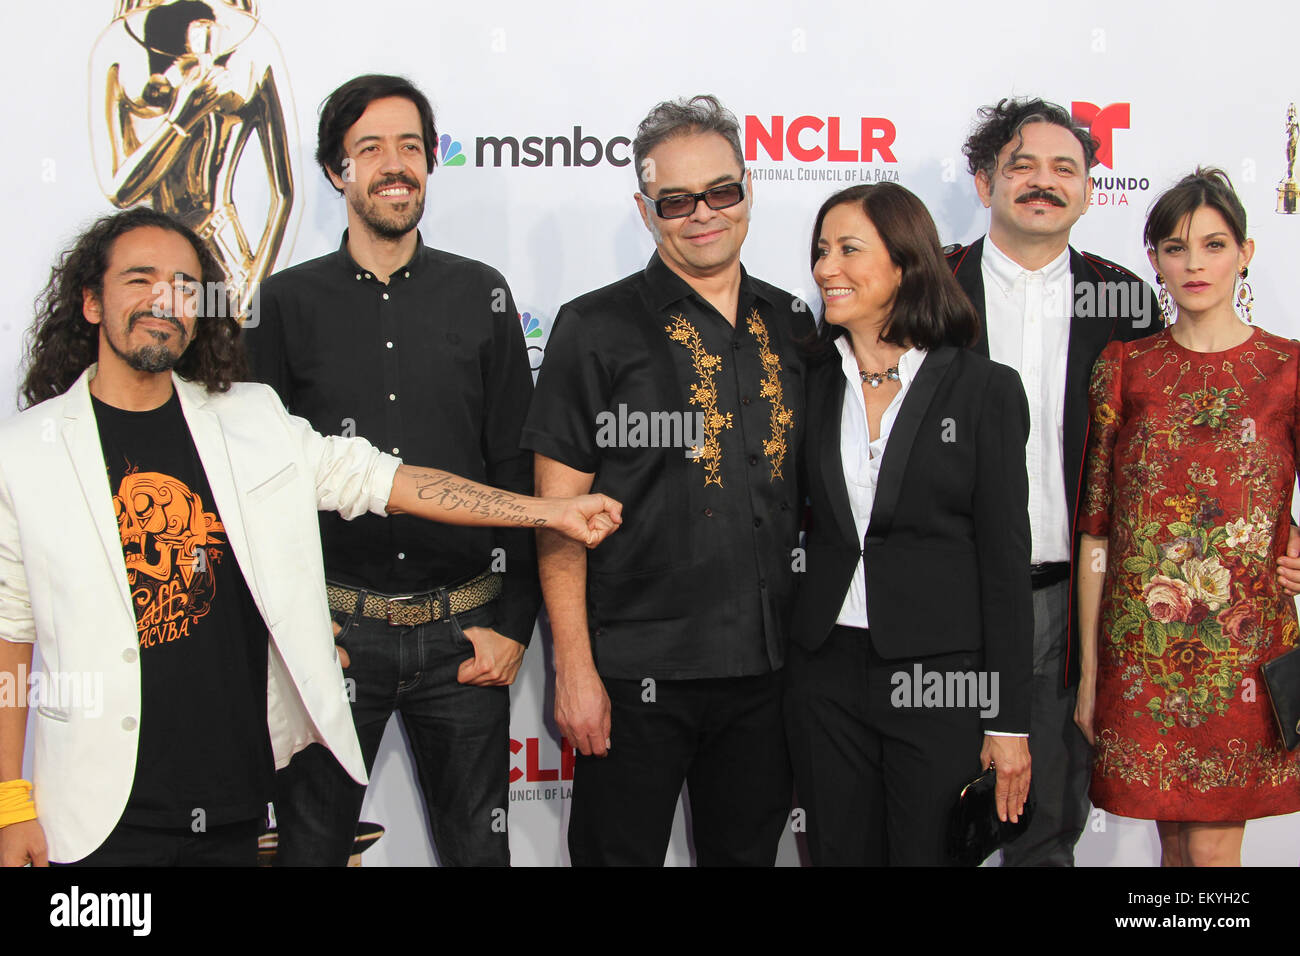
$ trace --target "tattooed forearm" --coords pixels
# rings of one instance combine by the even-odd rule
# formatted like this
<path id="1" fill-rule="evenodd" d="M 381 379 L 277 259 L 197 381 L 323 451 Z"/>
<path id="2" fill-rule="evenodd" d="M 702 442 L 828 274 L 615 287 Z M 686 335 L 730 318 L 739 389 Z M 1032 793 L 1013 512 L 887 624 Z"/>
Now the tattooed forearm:
<path id="1" fill-rule="evenodd" d="M 559 533 L 593 548 L 621 523 L 621 503 L 600 495 L 588 495 L 569 498 L 537 497 L 496 489 L 435 468 L 398 464 L 385 510 L 389 514 L 404 514 L 453 525 L 532 528 Z"/>
<path id="2" fill-rule="evenodd" d="M 464 511 L 475 516 L 532 527 L 544 527 L 548 524 L 545 518 L 530 515 L 527 503 L 534 499 L 523 499 L 518 495 L 472 482 L 450 474 L 416 471 L 411 474 L 419 500 L 433 501 L 448 512 Z"/>

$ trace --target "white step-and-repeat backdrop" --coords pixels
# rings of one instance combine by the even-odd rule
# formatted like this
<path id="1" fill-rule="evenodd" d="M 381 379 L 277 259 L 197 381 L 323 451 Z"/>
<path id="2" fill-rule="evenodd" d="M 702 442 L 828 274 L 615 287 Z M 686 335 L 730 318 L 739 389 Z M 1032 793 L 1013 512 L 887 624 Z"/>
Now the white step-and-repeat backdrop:
<path id="1" fill-rule="evenodd" d="M 229 252 L 228 267 L 270 272 L 338 247 L 345 207 L 312 161 L 318 105 L 340 82 L 367 71 L 407 74 L 431 97 L 442 135 L 422 229 L 426 242 L 499 267 L 513 287 L 535 367 L 560 303 L 642 267 L 653 245 L 635 211 L 629 141 L 642 114 L 663 98 L 714 92 L 740 117 L 757 200 L 743 259 L 751 272 L 813 300 L 807 253 L 812 215 L 826 195 L 855 181 L 900 181 L 927 202 L 945 242 L 973 240 L 988 224 L 959 150 L 977 108 L 1007 95 L 1042 95 L 1090 118 L 1103 147 L 1092 206 L 1073 232 L 1073 244 L 1151 275 L 1140 241 L 1143 217 L 1155 194 L 1198 163 L 1223 166 L 1240 190 L 1259 249 L 1250 270 L 1259 324 L 1294 337 L 1300 217 L 1276 214 L 1276 186 L 1286 173 L 1286 111 L 1300 93 L 1288 5 L 1196 2 L 1152 6 L 1114 0 L 1021 10 L 957 2 L 877 3 L 758 0 L 741 4 L 565 2 L 424 3 L 413 0 L 205 0 L 237 48 L 228 63 L 238 85 L 272 70 L 283 126 L 270 116 L 240 153 L 191 155 L 219 195 L 230 179 L 233 202 L 211 226 L 229 236 L 233 220 L 248 238 L 249 253 Z M 54 258 L 89 220 L 137 197 L 128 176 L 112 176 L 112 150 L 132 151 L 117 116 L 124 97 L 147 102 L 152 64 L 141 38 L 144 11 L 169 1 L 63 0 L 44 4 L 5 4 L 3 18 L 10 51 L 0 62 L 7 147 L 0 155 L 5 197 L 0 326 L 0 415 L 14 407 L 23 333 Z M 515 864 L 563 865 L 571 768 L 551 719 L 549 649 L 539 633 L 512 692 L 511 848 Z M 435 864 L 404 738 L 393 721 L 378 760 L 363 817 L 387 827 L 387 834 L 365 857 L 366 864 Z M 1095 812 L 1077 854 L 1086 865 L 1151 865 L 1159 858 L 1153 825 Z M 1296 865 L 1300 822 L 1295 816 L 1252 822 L 1246 829 L 1245 863 Z M 667 862 L 687 865 L 692 857 L 680 812 Z M 288 162 L 292 183 L 267 173 L 280 159 Z M 798 863 L 794 839 L 787 833 L 781 861 Z"/>

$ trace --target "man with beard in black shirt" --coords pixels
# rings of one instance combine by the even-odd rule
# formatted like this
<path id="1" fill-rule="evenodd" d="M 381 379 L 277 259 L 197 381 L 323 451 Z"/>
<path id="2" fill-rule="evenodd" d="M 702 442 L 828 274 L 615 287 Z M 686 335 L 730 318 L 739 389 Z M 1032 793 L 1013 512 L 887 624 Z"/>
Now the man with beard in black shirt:
<path id="1" fill-rule="evenodd" d="M 254 376 L 274 387 L 287 407 L 319 431 L 360 435 L 378 446 L 519 493 L 532 493 L 531 456 L 518 446 L 533 387 L 516 307 L 503 277 L 488 265 L 425 246 L 418 229 L 438 141 L 431 108 L 421 92 L 402 77 L 358 76 L 332 93 L 321 110 L 317 159 L 331 183 L 346 199 L 348 228 L 337 251 L 272 276 L 261 289 L 259 323 L 247 333 Z M 352 522 L 321 514 L 326 573 L 347 674 L 356 682 L 352 711 L 368 768 L 373 765 L 389 716 L 398 711 L 410 742 L 434 842 L 443 865 L 508 865 L 509 687 L 518 671 L 540 602 L 532 537 L 528 531 L 435 527 L 424 521 L 361 518 Z M 342 865 L 349 855 L 364 793 L 318 747 L 300 756 L 276 784 L 281 863 Z M 450 594 L 450 614 L 429 611 L 441 594 Z"/>

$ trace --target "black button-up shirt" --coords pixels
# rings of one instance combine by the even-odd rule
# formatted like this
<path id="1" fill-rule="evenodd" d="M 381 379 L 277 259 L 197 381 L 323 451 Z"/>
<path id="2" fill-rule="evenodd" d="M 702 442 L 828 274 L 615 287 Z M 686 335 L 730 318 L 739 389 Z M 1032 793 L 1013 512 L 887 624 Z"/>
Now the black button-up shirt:
<path id="1" fill-rule="evenodd" d="M 262 284 L 256 325 L 244 331 L 254 377 L 273 386 L 290 412 L 305 418 L 322 434 L 361 435 L 383 451 L 420 466 L 436 467 L 514 492 L 533 493 L 532 458 L 518 443 L 532 391 L 532 379 L 515 303 L 502 275 L 485 264 L 419 244 L 411 261 L 382 283 L 351 259 L 346 234 L 338 251 L 275 274 Z M 507 572 L 495 628 L 506 636 L 527 644 L 540 602 L 532 531 L 454 527 L 407 516 L 364 515 L 350 522 L 331 512 L 319 515 L 326 572 L 330 581 L 389 594 L 420 592 L 461 582 L 491 568 Z"/>
<path id="2" fill-rule="evenodd" d="M 802 301 L 743 272 L 735 328 L 654 255 L 645 270 L 566 304 L 557 315 L 522 440 L 524 446 L 577 470 L 595 474 L 593 489 L 624 502 L 624 524 L 587 558 L 588 611 L 597 669 L 605 677 L 678 679 L 743 676 L 769 672 L 783 665 L 800 516 L 796 461 L 804 423 L 804 366 L 793 342 L 814 332 L 810 314 Z"/>

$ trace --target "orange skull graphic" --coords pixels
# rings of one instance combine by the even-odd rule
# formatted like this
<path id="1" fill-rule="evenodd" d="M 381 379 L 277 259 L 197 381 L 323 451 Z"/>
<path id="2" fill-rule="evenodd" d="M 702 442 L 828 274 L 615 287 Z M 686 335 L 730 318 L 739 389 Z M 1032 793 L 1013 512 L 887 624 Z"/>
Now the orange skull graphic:
<path id="1" fill-rule="evenodd" d="M 197 570 L 203 570 L 204 562 L 198 555 L 198 549 L 221 541 L 211 536 L 224 530 L 216 515 L 204 511 L 202 501 L 182 482 L 170 476 L 153 472 L 129 473 L 123 478 L 117 495 L 113 498 L 130 584 L 135 585 L 141 573 L 161 582 L 167 581 L 178 570 L 187 589 Z"/>

